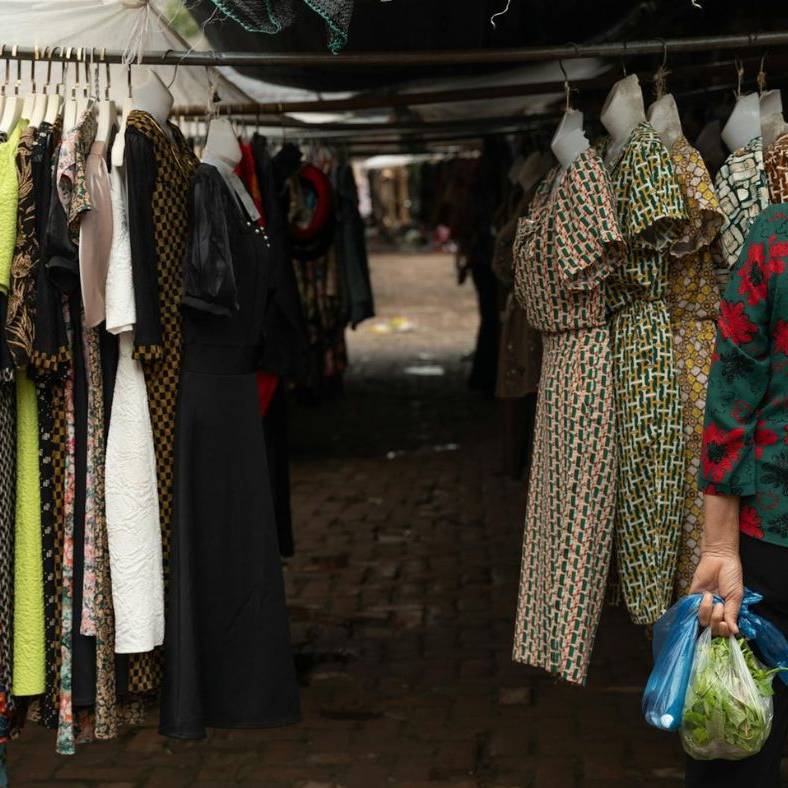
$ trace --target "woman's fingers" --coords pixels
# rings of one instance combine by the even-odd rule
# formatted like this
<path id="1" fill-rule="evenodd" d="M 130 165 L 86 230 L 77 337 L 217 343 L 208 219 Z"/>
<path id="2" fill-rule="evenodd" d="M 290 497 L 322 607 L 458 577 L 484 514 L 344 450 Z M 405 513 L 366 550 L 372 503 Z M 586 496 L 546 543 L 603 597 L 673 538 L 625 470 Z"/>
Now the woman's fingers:
<path id="1" fill-rule="evenodd" d="M 728 628 L 724 621 L 724 606 L 721 602 L 713 605 L 711 616 L 711 621 L 712 633 L 716 636 L 728 634 Z"/>
<path id="2" fill-rule="evenodd" d="M 700 623 L 704 628 L 710 625 L 713 606 L 713 595 L 709 592 L 705 592 L 698 613 Z"/>

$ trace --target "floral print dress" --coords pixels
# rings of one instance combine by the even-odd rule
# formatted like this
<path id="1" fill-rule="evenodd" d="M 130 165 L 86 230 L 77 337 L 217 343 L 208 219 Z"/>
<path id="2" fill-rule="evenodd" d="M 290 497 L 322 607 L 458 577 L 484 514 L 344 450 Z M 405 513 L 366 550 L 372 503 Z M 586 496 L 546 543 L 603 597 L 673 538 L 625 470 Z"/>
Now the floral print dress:
<path id="1" fill-rule="evenodd" d="M 703 520 L 703 497 L 697 488 L 708 374 L 714 347 L 719 298 L 713 258 L 710 246 L 717 236 L 724 218 L 720 211 L 711 178 L 700 154 L 682 136 L 671 148 L 671 158 L 689 219 L 684 236 L 673 245 L 668 274 L 667 302 L 673 336 L 675 365 L 680 387 L 684 438 L 684 504 L 675 585 L 677 598 L 687 594 L 700 554 Z"/>
<path id="2" fill-rule="evenodd" d="M 733 495 L 741 497 L 740 528 L 744 535 L 788 547 L 788 358 L 788 208 L 781 204 L 766 208 L 753 225 L 721 303 L 716 348 L 710 375 L 699 479 L 700 487 L 706 494 Z"/>
<path id="3" fill-rule="evenodd" d="M 541 332 L 544 351 L 538 394 L 534 448 L 523 542 L 521 573 L 514 638 L 513 660 L 544 669 L 571 683 L 584 684 L 603 600 L 612 544 L 616 473 L 612 362 L 602 286 L 609 270 L 610 251 L 621 241 L 607 175 L 598 153 L 590 148 L 577 158 L 564 175 L 554 169 L 539 187 L 526 217 L 520 220 L 514 246 L 514 292 L 530 324 Z"/>
<path id="4" fill-rule="evenodd" d="M 668 151 L 653 128 L 644 121 L 635 128 L 611 170 L 618 219 L 627 247 L 613 262 L 606 289 L 612 350 L 619 461 L 616 523 L 617 565 L 624 600 L 635 624 L 652 624 L 670 606 L 683 504 L 684 461 L 680 387 L 675 368 L 673 337 L 666 301 L 670 247 L 682 237 L 687 219 L 684 203 Z"/>

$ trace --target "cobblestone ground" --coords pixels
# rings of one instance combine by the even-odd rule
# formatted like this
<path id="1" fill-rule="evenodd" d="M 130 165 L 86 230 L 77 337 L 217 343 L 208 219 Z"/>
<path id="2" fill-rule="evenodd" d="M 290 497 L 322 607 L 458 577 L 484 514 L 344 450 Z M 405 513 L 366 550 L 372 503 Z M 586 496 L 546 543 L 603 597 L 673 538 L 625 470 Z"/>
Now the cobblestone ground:
<path id="1" fill-rule="evenodd" d="M 523 485 L 501 476 L 497 406 L 465 390 L 466 356 L 473 344 L 475 326 L 473 290 L 455 286 L 451 257 L 380 255 L 372 267 L 380 317 L 350 336 L 351 367 L 342 400 L 293 410 L 293 491 L 298 555 L 286 567 L 294 640 L 302 683 L 303 723 L 290 728 L 265 731 L 214 731 L 205 743 L 171 742 L 157 736 L 153 712 L 146 728 L 129 732 L 117 741 L 84 746 L 72 759 L 55 756 L 53 734 L 32 727 L 9 748 L 11 785 L 128 786 L 246 786 L 305 788 L 407 786 L 411 788 L 665 786 L 681 784 L 681 754 L 676 738 L 650 730 L 640 718 L 640 693 L 649 667 L 648 642 L 618 609 L 605 612 L 587 689 L 571 688 L 510 662 L 523 510 Z M 412 331 L 382 333 L 378 327 L 401 315 L 412 322 Z"/>

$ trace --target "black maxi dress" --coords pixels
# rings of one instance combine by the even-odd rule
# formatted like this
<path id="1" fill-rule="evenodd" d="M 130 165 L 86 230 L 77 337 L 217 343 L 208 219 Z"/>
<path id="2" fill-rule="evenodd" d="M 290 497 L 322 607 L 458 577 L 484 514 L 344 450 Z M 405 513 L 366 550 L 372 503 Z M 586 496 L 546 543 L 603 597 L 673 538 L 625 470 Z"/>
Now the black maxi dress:
<path id="1" fill-rule="evenodd" d="M 177 414 L 171 572 L 167 600 L 164 683 L 159 732 L 170 737 L 204 738 L 206 727 L 229 728 L 271 727 L 295 723 L 301 718 L 271 492 L 267 474 L 265 442 L 259 412 L 255 374 L 262 351 L 266 300 L 270 286 L 266 236 L 250 219 L 215 167 L 202 163 L 193 178 L 188 245 L 184 268 L 183 323 L 183 358 Z"/>

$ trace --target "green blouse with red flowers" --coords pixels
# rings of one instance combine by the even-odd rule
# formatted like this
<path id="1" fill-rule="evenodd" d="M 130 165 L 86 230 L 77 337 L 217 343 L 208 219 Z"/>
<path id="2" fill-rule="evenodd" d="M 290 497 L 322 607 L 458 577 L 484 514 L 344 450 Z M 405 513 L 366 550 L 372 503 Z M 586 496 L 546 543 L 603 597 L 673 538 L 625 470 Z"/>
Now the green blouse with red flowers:
<path id="1" fill-rule="evenodd" d="M 752 227 L 721 303 L 716 348 L 712 361 L 707 398 L 700 477 L 700 488 L 708 494 L 741 496 L 740 528 L 744 534 L 788 547 L 788 203 L 770 206 L 759 215 Z"/>

